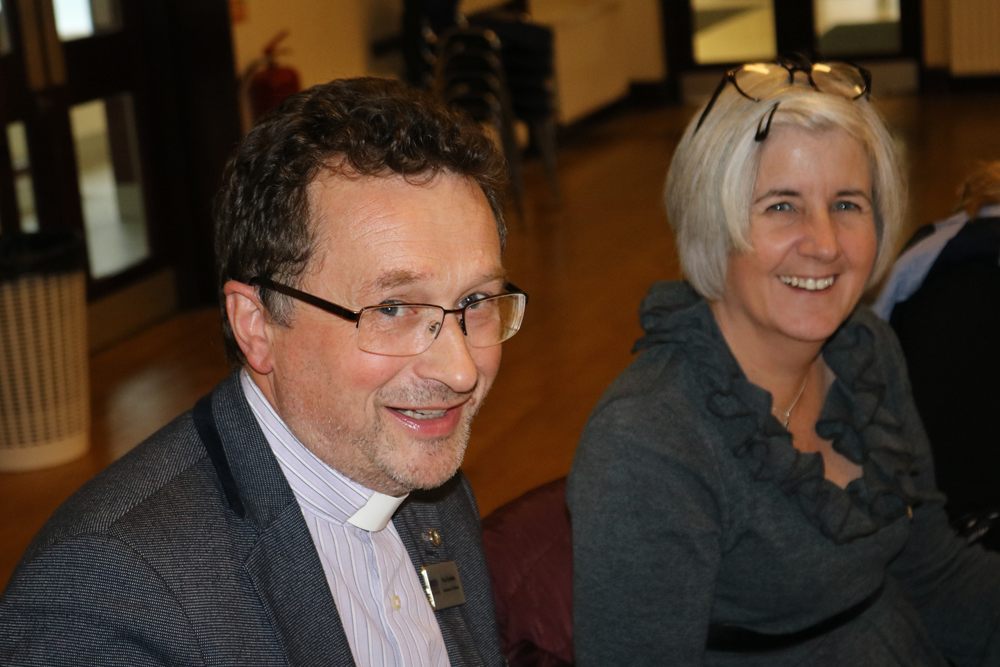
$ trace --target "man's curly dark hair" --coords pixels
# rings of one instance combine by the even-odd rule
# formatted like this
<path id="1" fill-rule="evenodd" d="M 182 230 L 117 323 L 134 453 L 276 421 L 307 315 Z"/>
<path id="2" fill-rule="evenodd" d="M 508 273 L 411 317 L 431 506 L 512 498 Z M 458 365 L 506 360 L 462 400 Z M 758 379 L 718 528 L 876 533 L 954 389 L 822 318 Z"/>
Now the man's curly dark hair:
<path id="1" fill-rule="evenodd" d="M 471 178 L 480 186 L 492 210 L 503 249 L 506 233 L 502 207 L 506 173 L 504 158 L 475 124 L 450 110 L 429 93 L 411 88 L 400 82 L 374 78 L 356 78 L 321 84 L 284 100 L 248 132 L 227 164 L 215 211 L 215 251 L 226 355 L 234 367 L 246 363 L 229 324 L 222 288 L 229 279 L 247 283 L 257 275 L 295 286 L 308 266 L 316 244 L 310 224 L 308 186 L 323 172 L 357 177 L 401 175 L 417 185 L 428 181 L 441 171 Z M 287 297 L 268 290 L 258 291 L 273 323 L 287 326 L 290 306 Z"/>

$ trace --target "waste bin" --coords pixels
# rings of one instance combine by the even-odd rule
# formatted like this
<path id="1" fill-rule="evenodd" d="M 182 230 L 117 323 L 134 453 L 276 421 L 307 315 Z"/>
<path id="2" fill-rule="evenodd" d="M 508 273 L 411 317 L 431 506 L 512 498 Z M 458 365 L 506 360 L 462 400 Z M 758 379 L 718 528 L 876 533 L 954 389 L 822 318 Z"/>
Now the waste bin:
<path id="1" fill-rule="evenodd" d="M 89 446 L 89 402 L 86 292 L 86 251 L 83 236 L 69 232 L 43 232 L 28 234 L 0 234 L 0 472 L 25 471 L 60 465 L 84 454 Z"/>

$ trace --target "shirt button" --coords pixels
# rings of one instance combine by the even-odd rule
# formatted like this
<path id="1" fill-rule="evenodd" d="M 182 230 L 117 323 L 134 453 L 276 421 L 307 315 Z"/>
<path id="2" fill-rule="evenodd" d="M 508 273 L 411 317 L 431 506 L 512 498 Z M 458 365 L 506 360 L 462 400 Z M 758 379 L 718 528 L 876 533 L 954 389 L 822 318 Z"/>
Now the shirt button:
<path id="1" fill-rule="evenodd" d="M 391 603 L 394 610 L 400 610 L 401 606 L 401 601 L 398 595 L 393 595 L 391 599 Z"/>

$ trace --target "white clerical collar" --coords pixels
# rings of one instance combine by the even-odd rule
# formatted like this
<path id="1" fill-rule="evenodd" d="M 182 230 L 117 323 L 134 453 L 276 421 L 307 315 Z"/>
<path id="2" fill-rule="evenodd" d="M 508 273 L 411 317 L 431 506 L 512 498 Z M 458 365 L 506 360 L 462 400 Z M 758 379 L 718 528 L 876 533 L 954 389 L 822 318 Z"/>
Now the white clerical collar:
<path id="1" fill-rule="evenodd" d="M 406 498 L 408 494 L 398 497 L 389 496 L 378 492 L 372 492 L 366 503 L 349 518 L 346 522 L 369 532 L 377 532 L 383 530 L 391 519 L 395 511 Z"/>

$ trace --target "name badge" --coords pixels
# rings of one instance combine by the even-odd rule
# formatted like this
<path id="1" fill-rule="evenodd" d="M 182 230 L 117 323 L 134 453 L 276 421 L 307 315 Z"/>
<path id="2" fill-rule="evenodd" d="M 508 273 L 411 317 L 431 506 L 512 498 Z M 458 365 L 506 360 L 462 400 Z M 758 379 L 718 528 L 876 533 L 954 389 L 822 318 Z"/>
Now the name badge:
<path id="1" fill-rule="evenodd" d="M 455 561 L 450 561 L 421 567 L 421 572 L 426 593 L 432 608 L 436 611 L 464 604 L 466 600 Z"/>

